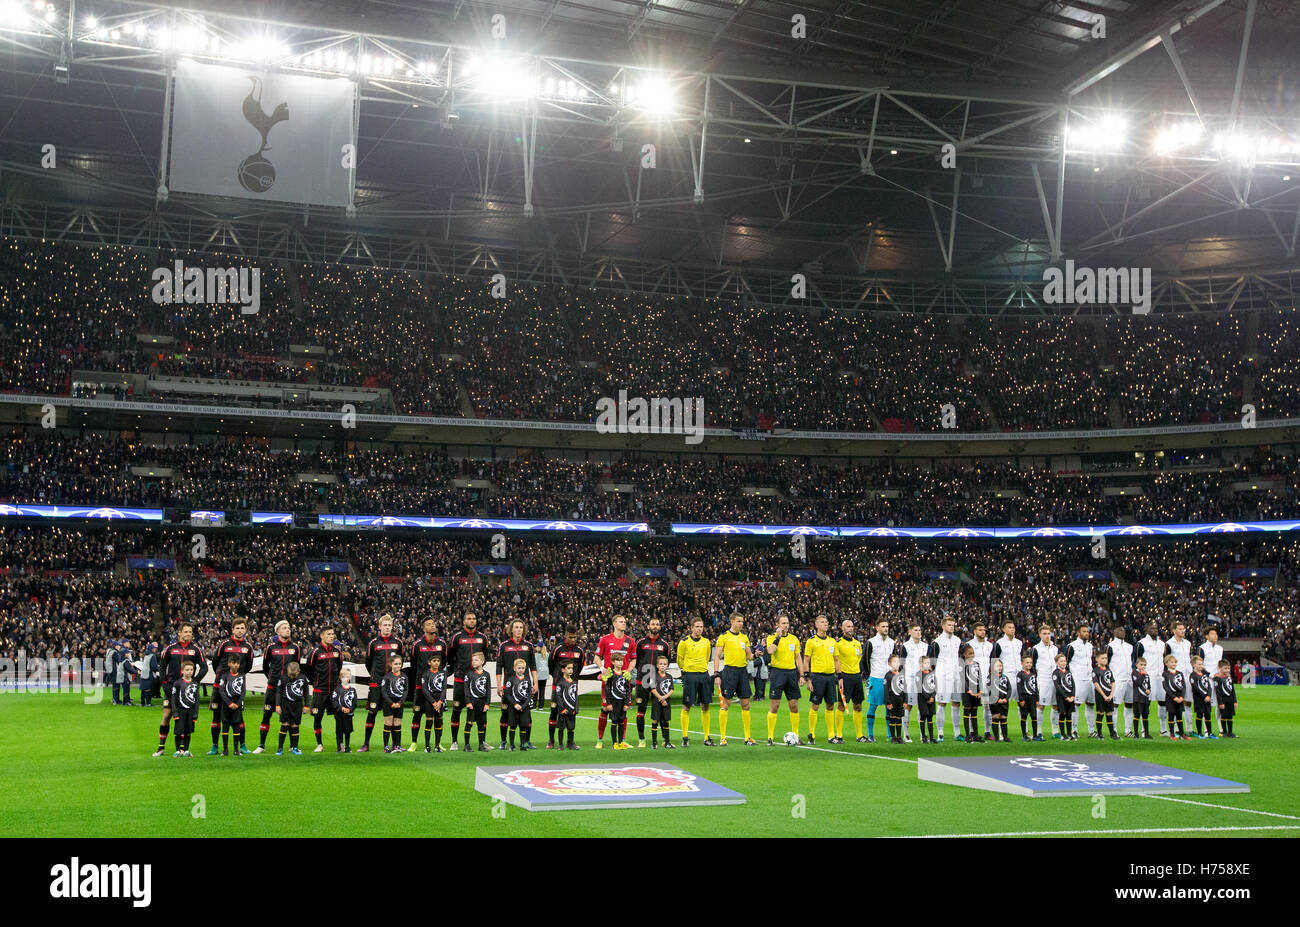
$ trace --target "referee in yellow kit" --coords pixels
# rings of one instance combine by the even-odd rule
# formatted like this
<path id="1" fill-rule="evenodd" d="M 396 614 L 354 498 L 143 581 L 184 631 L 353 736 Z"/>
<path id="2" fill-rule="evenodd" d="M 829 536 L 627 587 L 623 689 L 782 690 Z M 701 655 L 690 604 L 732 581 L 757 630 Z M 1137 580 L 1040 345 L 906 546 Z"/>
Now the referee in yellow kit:
<path id="1" fill-rule="evenodd" d="M 703 619 L 695 616 L 690 623 L 690 636 L 679 641 L 675 658 L 682 675 L 681 747 L 688 747 L 690 708 L 698 703 L 700 707 L 706 746 L 716 746 L 710 736 L 710 706 L 712 687 L 708 672 L 712 646 L 708 639 L 702 636 L 703 628 Z"/>
<path id="2" fill-rule="evenodd" d="M 800 717 L 799 710 L 801 665 L 800 660 L 800 642 L 797 636 L 790 633 L 788 616 L 780 613 L 777 617 L 776 631 L 766 637 L 766 648 L 770 662 L 770 702 L 767 720 L 768 746 L 773 746 L 778 711 L 782 696 L 787 697 L 790 716 L 790 729 L 800 744 Z"/>
<path id="3" fill-rule="evenodd" d="M 721 746 L 727 746 L 728 712 L 731 700 L 738 696 L 741 704 L 742 724 L 746 746 L 757 745 L 751 736 L 751 719 L 750 710 L 751 686 L 748 671 L 748 663 L 754 658 L 748 637 L 743 632 L 743 616 L 734 612 L 730 619 L 730 629 L 719 636 L 715 643 L 713 661 L 715 674 L 720 680 L 720 720 Z M 720 658 L 723 664 L 720 670 L 717 664 Z"/>
<path id="4" fill-rule="evenodd" d="M 828 740 L 835 736 L 834 711 L 839 699 L 838 684 L 839 661 L 836 651 L 836 642 L 828 636 L 829 621 L 825 614 L 816 616 L 815 623 L 816 633 L 804 643 L 804 683 L 810 690 L 809 731 L 808 739 L 810 744 L 814 744 L 819 704 L 825 702 L 827 710 Z"/>
<path id="5" fill-rule="evenodd" d="M 864 691 L 862 667 L 863 645 L 854 635 L 854 622 L 850 619 L 844 619 L 841 624 L 841 633 L 835 644 L 835 650 L 839 663 L 839 700 L 835 713 L 835 731 L 831 743 L 843 744 L 844 716 L 851 703 L 853 718 L 858 742 L 868 742 L 863 732 L 862 704 L 864 700 Z"/>

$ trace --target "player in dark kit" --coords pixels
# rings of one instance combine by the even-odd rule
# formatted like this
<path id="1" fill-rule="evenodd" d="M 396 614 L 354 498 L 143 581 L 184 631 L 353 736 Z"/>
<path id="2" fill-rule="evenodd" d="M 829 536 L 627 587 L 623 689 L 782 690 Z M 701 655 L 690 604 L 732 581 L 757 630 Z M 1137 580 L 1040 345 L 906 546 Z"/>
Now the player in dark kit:
<path id="1" fill-rule="evenodd" d="M 1186 681 L 1183 673 L 1177 670 L 1177 658 L 1173 653 L 1165 656 L 1164 690 L 1166 694 L 1165 704 L 1169 736 L 1171 740 L 1192 739 L 1186 732 L 1184 716 Z"/>
<path id="2" fill-rule="evenodd" d="M 506 700 L 504 688 L 507 674 L 512 673 L 517 659 L 525 659 L 527 671 L 532 684 L 531 692 L 535 692 L 537 688 L 535 663 L 536 659 L 535 649 L 532 643 L 524 640 L 525 622 L 517 618 L 513 618 L 506 623 L 507 639 L 500 644 L 496 661 L 496 685 L 501 704 L 499 723 L 500 743 L 498 749 L 506 750 L 510 705 Z"/>
<path id="3" fill-rule="evenodd" d="M 980 743 L 984 740 L 979 734 L 979 710 L 983 701 L 984 675 L 981 665 L 974 658 L 974 649 L 972 645 L 964 644 L 960 651 L 963 662 L 962 670 L 963 708 L 963 732 L 967 743 Z"/>
<path id="4" fill-rule="evenodd" d="M 451 727 L 451 750 L 457 750 L 462 710 L 468 705 L 464 684 L 465 677 L 473 670 L 473 657 L 480 654 L 486 663 L 487 638 L 476 630 L 476 614 L 468 611 L 464 616 L 462 629 L 448 641 L 448 651 L 450 662 L 448 669 L 453 678 L 453 701 Z M 471 712 L 469 726 L 473 725 L 475 718 Z"/>
<path id="5" fill-rule="evenodd" d="M 351 670 L 344 668 L 340 670 L 337 684 L 330 694 L 329 701 L 330 711 L 335 716 L 336 753 L 350 753 L 350 737 L 353 731 L 357 702 L 357 690 L 352 684 Z M 320 732 L 319 727 L 316 732 L 319 739 Z M 317 753 L 321 749 L 318 743 Z"/>
<path id="6" fill-rule="evenodd" d="M 562 644 L 551 651 L 548 660 L 550 677 L 557 681 L 552 685 L 558 689 L 562 675 L 560 668 L 566 663 L 573 663 L 572 678 L 574 682 L 576 699 L 576 681 L 584 664 L 584 653 L 577 643 L 577 627 L 570 625 L 565 628 Z M 548 727 L 548 740 L 547 749 L 552 749 L 555 745 L 555 734 L 561 711 L 561 703 L 557 692 L 553 692 Z M 572 725 L 565 730 L 573 731 Z"/>
<path id="7" fill-rule="evenodd" d="M 178 632 L 179 641 L 165 647 L 159 655 L 160 683 L 163 705 L 163 715 L 159 730 L 159 745 L 153 756 L 162 756 L 165 752 L 166 740 L 171 720 L 174 716 L 170 696 L 170 686 L 181 678 L 181 670 L 186 661 L 194 664 L 194 678 L 196 686 L 209 668 L 201 650 L 193 641 L 194 629 L 192 623 L 181 623 Z"/>
<path id="8" fill-rule="evenodd" d="M 1212 710 L 1213 678 L 1205 670 L 1203 657 L 1198 654 L 1192 658 L 1192 671 L 1190 679 L 1197 739 L 1217 739 L 1213 727 Z"/>
<path id="9" fill-rule="evenodd" d="M 1022 659 L 1022 669 L 1017 675 L 1017 685 L 1016 689 L 1022 740 L 1027 741 L 1043 741 L 1038 728 L 1037 707 L 1039 699 L 1038 677 L 1034 667 L 1034 656 L 1027 653 Z M 1028 734 L 1027 722 L 1032 724 L 1032 736 Z"/>
<path id="10" fill-rule="evenodd" d="M 561 741 L 558 747 L 565 748 L 564 737 L 567 733 L 567 748 L 571 750 L 581 749 L 574 743 L 576 719 L 578 708 L 578 684 L 576 678 L 576 662 L 567 661 L 559 665 L 560 674 L 554 687 L 554 711 L 558 713 L 558 726 L 560 731 Z"/>
<path id="11" fill-rule="evenodd" d="M 189 745 L 198 715 L 199 685 L 195 675 L 196 666 L 193 662 L 187 661 L 181 665 L 180 677 L 172 682 L 168 696 L 172 717 L 175 723 L 175 757 L 190 757 Z"/>
<path id="12" fill-rule="evenodd" d="M 261 754 L 264 750 L 269 731 L 270 719 L 276 712 L 280 680 L 285 677 L 288 665 L 292 663 L 302 664 L 300 648 L 289 639 L 291 624 L 286 620 L 280 620 L 275 626 L 276 637 L 272 639 L 263 652 L 263 671 L 268 679 L 264 696 L 263 715 L 259 727 L 259 746 L 252 752 Z M 285 732 L 282 725 L 281 736 Z M 283 743 L 283 735 L 279 742 Z"/>
<path id="13" fill-rule="evenodd" d="M 928 654 L 920 658 L 920 672 L 917 678 L 917 697 L 918 723 L 923 743 L 933 743 L 937 740 L 935 727 L 936 697 L 938 686 L 937 677 L 931 665 L 932 658 Z"/>
<path id="14" fill-rule="evenodd" d="M 660 637 L 661 623 L 659 618 L 650 618 L 647 623 L 647 636 L 636 642 L 635 659 L 635 687 L 634 692 L 637 709 L 636 720 L 638 736 L 638 747 L 645 747 L 645 718 L 647 707 L 652 707 L 652 683 L 658 658 L 670 654 L 669 644 Z"/>
<path id="15" fill-rule="evenodd" d="M 1009 742 L 1008 720 L 1012 689 L 1011 679 L 1006 675 L 1003 661 L 999 658 L 992 658 L 990 662 L 990 677 L 988 685 L 988 708 L 991 718 L 991 739 L 995 742 Z"/>
<path id="16" fill-rule="evenodd" d="M 1213 678 L 1213 683 L 1222 737 L 1233 739 L 1237 737 L 1233 729 L 1237 699 L 1229 662 L 1225 660 L 1221 660 L 1218 665 L 1218 671 Z"/>
<path id="17" fill-rule="evenodd" d="M 384 753 L 403 753 L 401 743 L 403 704 L 409 690 L 409 681 L 403 672 L 403 659 L 399 653 L 390 657 L 389 672 L 383 676 L 379 686 L 379 694 L 384 721 Z"/>
<path id="18" fill-rule="evenodd" d="M 1068 655 L 1059 652 L 1056 658 L 1056 668 L 1053 672 L 1052 677 L 1058 721 L 1059 732 L 1063 741 L 1078 740 L 1077 734 L 1073 732 L 1073 719 L 1075 707 L 1076 687 L 1073 674 L 1069 669 Z"/>
<path id="19" fill-rule="evenodd" d="M 441 743 L 443 731 L 443 715 L 445 706 L 447 673 L 442 669 L 441 655 L 434 654 L 429 661 L 427 667 L 421 677 L 416 694 L 416 711 L 424 714 L 424 730 L 425 752 L 442 753 Z M 411 750 L 416 749 L 416 738 L 413 734 Z M 434 744 L 431 751 L 430 742 L 431 731 L 434 735 Z"/>
<path id="20" fill-rule="evenodd" d="M 321 629 L 319 643 L 309 651 L 306 662 L 306 674 L 312 684 L 312 698 L 311 709 L 316 746 L 315 752 L 323 752 L 322 728 L 324 715 L 333 710 L 332 695 L 341 678 L 342 661 L 350 655 L 334 645 L 334 627 L 327 626 Z M 351 715 L 348 727 L 349 735 L 351 731 Z M 336 716 L 336 734 L 338 731 L 338 720 Z"/>
<path id="21" fill-rule="evenodd" d="M 463 696 L 469 712 L 469 719 L 464 740 L 464 750 L 469 752 L 470 746 L 469 728 L 478 723 L 478 748 L 481 753 L 490 750 L 486 743 L 487 707 L 490 700 L 490 690 L 491 680 L 488 673 L 482 668 L 485 662 L 485 652 L 478 651 L 473 654 L 471 668 L 464 678 Z M 457 728 L 457 723 L 453 718 L 453 737 Z"/>
<path id="22" fill-rule="evenodd" d="M 1121 740 L 1115 728 L 1115 686 L 1114 675 L 1108 665 L 1109 657 L 1105 650 L 1096 654 L 1095 660 L 1096 666 L 1093 678 L 1093 684 L 1095 692 L 1096 710 L 1095 731 L 1090 735 L 1094 739 L 1102 739 L 1102 724 L 1104 719 L 1109 730 L 1110 740 Z"/>
<path id="23" fill-rule="evenodd" d="M 225 671 L 218 681 L 217 691 L 221 712 L 221 755 L 228 756 L 229 737 L 233 732 L 235 740 L 236 757 L 249 752 L 244 745 L 245 726 L 243 716 L 243 709 L 245 693 L 245 676 L 241 668 L 240 656 L 233 655 L 228 658 Z"/>
<path id="24" fill-rule="evenodd" d="M 435 619 L 429 618 L 422 623 L 423 636 L 412 644 L 409 655 L 410 674 L 414 684 L 413 711 L 411 727 L 411 751 L 416 749 L 421 722 L 430 701 L 422 696 L 423 680 L 429 669 L 432 659 L 438 657 L 440 667 L 447 667 L 447 642 L 438 637 Z M 438 721 L 438 729 L 441 733 L 442 723 L 440 707 Z M 444 694 L 438 701 L 446 700 Z"/>
<path id="25" fill-rule="evenodd" d="M 903 719 L 907 704 L 907 695 L 906 678 L 900 670 L 901 658 L 898 653 L 892 653 L 888 659 L 888 669 L 884 678 L 884 686 L 887 728 L 887 733 L 891 743 L 903 744 Z"/>
<path id="26" fill-rule="evenodd" d="M 614 651 L 611 658 L 611 666 L 604 675 L 605 685 L 605 699 L 609 707 L 609 724 L 613 749 L 626 749 L 625 735 L 627 721 L 626 713 L 631 694 L 630 672 L 624 669 L 624 651 Z"/>
<path id="27" fill-rule="evenodd" d="M 1133 736 L 1145 739 L 1152 739 L 1149 730 L 1149 715 L 1152 692 L 1151 678 L 1147 671 L 1147 663 L 1144 657 L 1139 657 L 1135 662 L 1133 682 Z"/>
<path id="28" fill-rule="evenodd" d="M 659 733 L 662 732 L 664 748 L 676 749 L 669 736 L 669 727 L 671 719 L 671 697 L 674 681 L 669 672 L 669 658 L 665 653 L 657 656 L 649 688 L 651 703 L 651 749 L 657 749 Z"/>
<path id="29" fill-rule="evenodd" d="M 280 721 L 280 726 L 276 756 L 282 756 L 287 731 L 292 755 L 302 755 L 299 746 L 300 728 L 304 707 L 309 691 L 308 681 L 300 673 L 300 665 L 296 662 L 291 662 L 286 668 L 283 676 L 279 679 L 275 701 L 275 709 Z"/>
<path id="30" fill-rule="evenodd" d="M 371 640 L 367 646 L 366 665 L 370 677 L 367 698 L 367 714 L 364 731 L 363 745 L 358 749 L 360 753 L 368 752 L 375 719 L 385 706 L 381 690 L 383 678 L 389 673 L 393 656 L 402 654 L 402 643 L 392 635 L 393 621 L 391 615 L 385 614 L 378 619 L 379 635 Z M 392 728 L 388 721 L 389 715 L 385 713 L 384 733 L 385 753 L 391 752 L 389 748 Z"/>
<path id="31" fill-rule="evenodd" d="M 246 622 L 242 619 L 234 619 L 231 628 L 231 637 L 220 644 L 213 655 L 213 670 L 220 676 L 228 664 L 229 658 L 233 656 L 239 659 L 240 677 L 251 671 L 253 659 L 253 648 L 245 638 Z M 218 741 L 223 710 L 215 685 L 209 707 L 212 712 L 211 731 L 211 747 L 207 755 L 218 755 Z M 241 753 L 251 753 L 241 740 L 239 749 Z"/>
<path id="32" fill-rule="evenodd" d="M 519 736 L 519 749 L 530 750 L 535 748 L 530 742 L 531 728 L 531 702 L 535 689 L 530 673 L 536 668 L 523 657 L 517 657 L 514 662 L 512 675 L 506 678 L 502 694 L 503 702 L 508 710 L 508 727 L 509 749 L 513 751 L 516 747 L 516 731 Z"/>

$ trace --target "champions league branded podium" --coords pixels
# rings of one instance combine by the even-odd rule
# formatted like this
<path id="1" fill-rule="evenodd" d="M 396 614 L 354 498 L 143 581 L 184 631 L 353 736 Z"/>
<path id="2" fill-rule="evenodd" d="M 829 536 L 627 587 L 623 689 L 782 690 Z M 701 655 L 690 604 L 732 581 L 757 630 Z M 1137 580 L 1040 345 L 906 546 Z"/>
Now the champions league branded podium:
<path id="1" fill-rule="evenodd" d="M 1031 797 L 1095 795 L 1104 794 L 1201 794 L 1250 792 L 1250 787 L 1246 784 L 1114 755 L 1019 756 L 1017 757 L 924 758 L 919 761 L 918 776 L 919 780 Z"/>
<path id="2" fill-rule="evenodd" d="M 612 808 L 745 804 L 745 796 L 668 763 L 592 764 L 561 766 L 490 766 L 477 768 L 475 787 L 478 792 L 530 811 L 573 810 Z"/>

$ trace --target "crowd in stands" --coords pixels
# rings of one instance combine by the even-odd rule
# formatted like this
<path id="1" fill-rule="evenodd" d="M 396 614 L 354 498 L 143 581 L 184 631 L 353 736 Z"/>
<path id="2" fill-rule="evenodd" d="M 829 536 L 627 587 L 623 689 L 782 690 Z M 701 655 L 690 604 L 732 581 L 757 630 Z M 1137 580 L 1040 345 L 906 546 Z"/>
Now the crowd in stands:
<path id="1" fill-rule="evenodd" d="M 410 414 L 591 422 L 601 396 L 702 396 L 709 425 L 851 431 L 940 431 L 949 404 L 959 431 L 1077 429 L 1235 421 L 1244 401 L 1254 401 L 1260 419 L 1300 414 L 1300 342 L 1290 310 L 1195 317 L 1178 315 L 977 319 L 870 312 L 823 312 L 701 299 L 668 300 L 576 289 L 511 286 L 507 298 L 493 299 L 487 280 L 436 279 L 380 270 L 276 264 L 262 267 L 260 312 L 243 316 L 238 305 L 157 304 L 151 299 L 153 269 L 181 259 L 191 266 L 250 266 L 240 258 L 0 240 L 0 349 L 8 361 L 0 371 L 0 390 L 69 395 L 75 371 L 213 379 L 390 390 L 394 411 Z M 197 397 L 158 385 L 152 398 L 113 388 L 120 396 L 274 406 L 283 400 L 272 387 L 266 395 Z M 298 406 L 333 408 L 320 397 Z"/>
<path id="2" fill-rule="evenodd" d="M 305 531 L 278 534 L 209 532 L 208 560 L 198 563 L 188 554 L 188 530 L 160 528 L 9 526 L 0 526 L 0 651 L 10 656 L 19 649 L 56 656 L 102 657 L 110 641 L 127 641 L 136 655 L 168 641 L 181 619 L 197 623 L 199 644 L 209 649 L 222 639 L 235 616 L 247 619 L 253 640 L 262 642 L 281 618 L 290 620 L 304 641 L 329 622 L 345 647 L 357 647 L 371 636 L 379 615 L 393 614 L 400 635 L 410 640 L 431 616 L 445 636 L 454 633 L 465 610 L 475 611 L 490 638 L 500 634 L 507 616 L 524 617 L 534 638 L 547 641 L 574 622 L 590 647 L 607 628 L 611 614 L 625 613 L 635 634 L 656 616 L 670 639 L 686 633 L 689 618 L 700 614 L 712 634 L 722 631 L 732 610 L 745 614 L 751 634 L 770 627 L 778 613 L 788 614 L 797 633 L 810 634 L 816 614 L 853 618 L 861 630 L 877 617 L 887 617 L 898 637 L 914 620 L 932 637 L 942 616 L 952 616 L 965 634 L 980 619 L 995 627 L 1010 617 L 1028 638 L 1043 621 L 1068 634 L 1082 620 L 1104 635 L 1116 622 L 1138 630 L 1152 620 L 1165 630 L 1181 619 L 1197 634 L 1214 625 L 1225 638 L 1263 637 L 1268 657 L 1281 661 L 1300 660 L 1300 541 L 1234 539 L 1118 542 L 1098 561 L 1086 545 L 882 544 L 809 543 L 807 563 L 795 562 L 786 543 L 704 543 L 671 539 L 595 541 L 511 540 L 506 561 L 518 568 L 520 580 L 477 579 L 468 564 L 491 561 L 488 538 L 347 537 Z M 127 552 L 177 558 L 177 571 L 124 569 Z M 350 575 L 307 574 L 306 560 L 344 558 L 354 567 Z M 248 576 L 218 581 L 202 568 L 234 564 L 249 568 Z M 667 567 L 667 577 L 648 580 L 627 575 L 631 564 Z M 806 566 L 818 571 L 817 581 L 787 582 L 788 570 Z M 1232 567 L 1270 568 L 1254 579 L 1232 574 Z M 1109 577 L 1073 578 L 1071 570 L 1109 570 Z M 295 564 L 293 572 L 276 574 L 284 563 Z"/>
<path id="3" fill-rule="evenodd" d="M 1091 469 L 1084 473 L 1060 473 L 1007 461 L 913 462 L 883 458 L 857 460 L 797 458 L 724 459 L 705 455 L 656 458 L 630 455 L 610 463 L 574 461 L 544 454 L 496 460 L 455 459 L 436 447 L 408 447 L 398 450 L 272 451 L 259 441 L 159 447 L 113 438 L 51 430 L 12 434 L 4 446 L 5 466 L 0 471 L 0 503 L 81 504 L 201 509 L 505 517 L 549 519 L 865 525 L 1038 525 L 1241 521 L 1300 517 L 1300 475 L 1294 458 L 1278 450 L 1228 464 L 1212 455 L 1191 454 L 1158 469 Z M 490 482 L 488 487 L 456 488 L 457 478 Z M 1237 483 L 1259 485 L 1258 491 L 1234 491 Z"/>

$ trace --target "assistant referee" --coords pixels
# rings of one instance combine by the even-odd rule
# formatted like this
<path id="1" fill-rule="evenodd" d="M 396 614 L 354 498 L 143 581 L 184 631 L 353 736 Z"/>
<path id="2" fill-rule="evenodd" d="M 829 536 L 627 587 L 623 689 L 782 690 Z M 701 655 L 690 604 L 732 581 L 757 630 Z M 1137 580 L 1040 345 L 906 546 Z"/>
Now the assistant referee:
<path id="1" fill-rule="evenodd" d="M 743 632 L 743 616 L 734 612 L 730 619 L 730 629 L 719 636 L 715 644 L 713 660 L 715 674 L 720 678 L 721 707 L 720 712 L 720 746 L 727 746 L 728 713 L 731 699 L 740 697 L 742 724 L 746 747 L 756 745 L 751 735 L 751 717 L 750 713 L 751 685 L 748 670 L 749 661 L 753 659 L 753 652 L 748 637 Z M 719 658 L 723 664 L 720 671 L 718 665 Z"/>
<path id="2" fill-rule="evenodd" d="M 804 682 L 810 688 L 809 743 L 814 744 L 819 704 L 825 702 L 827 709 L 828 741 L 834 737 L 834 720 L 833 713 L 838 700 L 838 677 L 839 664 L 834 640 L 828 636 L 829 620 L 823 613 L 815 618 L 816 634 L 805 642 L 804 653 Z"/>
<path id="3" fill-rule="evenodd" d="M 777 715 L 782 695 L 787 697 L 790 715 L 790 729 L 798 740 L 800 733 L 799 701 L 800 697 L 800 642 L 797 636 L 790 633 L 788 615 L 782 614 L 777 617 L 776 631 L 766 637 L 766 649 L 770 659 L 770 702 L 767 720 L 768 745 L 773 747 Z"/>
<path id="4" fill-rule="evenodd" d="M 681 747 L 688 747 L 690 709 L 697 703 L 700 707 L 706 746 L 717 746 L 710 738 L 710 706 L 712 687 L 708 672 L 712 646 L 708 640 L 702 636 L 703 628 L 703 618 L 696 617 L 690 623 L 690 637 L 681 640 L 677 645 L 676 661 L 681 672 L 683 686 L 681 716 Z"/>

